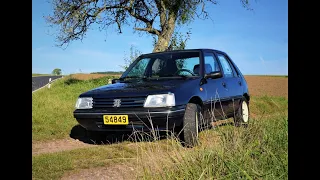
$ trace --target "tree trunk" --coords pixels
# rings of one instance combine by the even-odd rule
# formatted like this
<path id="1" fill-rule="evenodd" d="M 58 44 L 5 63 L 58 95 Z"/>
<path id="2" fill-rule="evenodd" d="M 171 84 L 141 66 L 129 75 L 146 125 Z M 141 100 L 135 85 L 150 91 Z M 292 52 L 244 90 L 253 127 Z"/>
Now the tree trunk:
<path id="1" fill-rule="evenodd" d="M 174 31 L 175 27 L 176 16 L 173 14 L 171 14 L 169 18 L 168 23 L 164 29 L 163 28 L 160 35 L 158 35 L 158 39 L 156 44 L 153 50 L 153 52 L 159 52 L 167 50 L 170 41 Z"/>
<path id="2" fill-rule="evenodd" d="M 162 35 L 158 36 L 158 40 L 153 50 L 153 52 L 161 52 L 167 50 L 171 36 L 160 36 Z"/>

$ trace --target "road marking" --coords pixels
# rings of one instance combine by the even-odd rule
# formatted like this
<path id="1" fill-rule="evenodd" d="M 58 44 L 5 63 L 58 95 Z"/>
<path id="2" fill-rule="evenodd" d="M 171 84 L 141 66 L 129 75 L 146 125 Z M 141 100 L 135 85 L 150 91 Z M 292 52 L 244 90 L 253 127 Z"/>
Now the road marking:
<path id="1" fill-rule="evenodd" d="M 55 79 L 51 81 L 50 82 L 51 78 L 50 78 L 48 83 L 45 85 L 31 92 L 33 93 L 47 86 L 48 85 L 49 85 L 56 80 L 59 79 L 63 78 L 64 76 L 63 75 L 62 77 Z"/>

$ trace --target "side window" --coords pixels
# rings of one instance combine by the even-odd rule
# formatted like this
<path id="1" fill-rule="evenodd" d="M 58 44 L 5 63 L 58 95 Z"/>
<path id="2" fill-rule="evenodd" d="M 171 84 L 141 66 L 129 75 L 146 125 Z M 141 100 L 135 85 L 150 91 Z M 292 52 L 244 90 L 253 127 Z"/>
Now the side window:
<path id="1" fill-rule="evenodd" d="M 215 71 L 220 71 L 220 68 L 218 64 L 217 60 L 214 55 L 213 53 L 206 53 L 204 54 L 205 68 L 205 73 L 207 74 L 211 73 Z"/>
<path id="2" fill-rule="evenodd" d="M 234 74 L 233 69 L 231 65 L 228 61 L 225 56 L 221 54 L 217 54 L 219 60 L 222 67 L 224 76 L 227 77 L 233 77 L 235 76 L 235 72 Z"/>
<path id="3" fill-rule="evenodd" d="M 157 76 L 158 78 L 160 71 L 164 65 L 165 61 L 164 63 L 164 60 L 160 59 L 156 59 L 153 64 L 152 67 L 152 76 Z"/>
<path id="4" fill-rule="evenodd" d="M 184 69 L 188 70 L 192 72 L 194 72 L 194 68 L 197 67 L 197 66 L 199 63 L 200 62 L 199 57 L 189 57 L 191 58 L 180 59 L 176 59 L 175 61 L 178 69 L 181 70 L 179 69 Z M 188 76 L 192 75 L 191 74 L 185 71 L 181 71 L 180 74 Z M 198 75 L 200 74 L 196 73 L 194 74 Z"/>

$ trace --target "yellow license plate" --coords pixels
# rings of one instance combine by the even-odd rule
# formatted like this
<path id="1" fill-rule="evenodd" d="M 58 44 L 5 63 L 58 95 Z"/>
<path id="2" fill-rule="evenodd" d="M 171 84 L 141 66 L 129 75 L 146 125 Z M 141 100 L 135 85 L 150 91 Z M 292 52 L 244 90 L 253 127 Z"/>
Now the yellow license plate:
<path id="1" fill-rule="evenodd" d="M 109 125 L 128 125 L 129 121 L 128 120 L 128 115 L 103 115 L 103 118 L 104 124 Z"/>

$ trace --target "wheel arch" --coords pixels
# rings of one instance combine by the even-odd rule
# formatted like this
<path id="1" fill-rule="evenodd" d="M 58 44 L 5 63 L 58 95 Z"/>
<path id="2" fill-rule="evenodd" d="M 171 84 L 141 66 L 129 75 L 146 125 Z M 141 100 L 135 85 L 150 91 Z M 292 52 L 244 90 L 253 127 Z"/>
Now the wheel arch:
<path id="1" fill-rule="evenodd" d="M 248 93 L 244 93 L 243 95 L 249 103 L 250 100 L 250 97 Z"/>
<path id="2" fill-rule="evenodd" d="M 200 105 L 200 107 L 203 107 L 203 103 L 202 99 L 198 96 L 193 96 L 189 101 L 188 103 L 192 103 Z"/>

